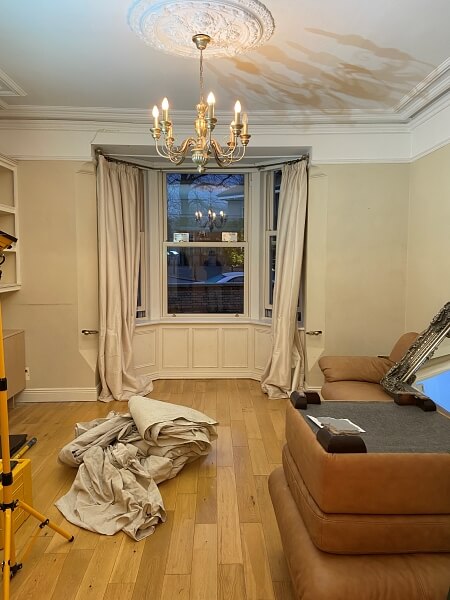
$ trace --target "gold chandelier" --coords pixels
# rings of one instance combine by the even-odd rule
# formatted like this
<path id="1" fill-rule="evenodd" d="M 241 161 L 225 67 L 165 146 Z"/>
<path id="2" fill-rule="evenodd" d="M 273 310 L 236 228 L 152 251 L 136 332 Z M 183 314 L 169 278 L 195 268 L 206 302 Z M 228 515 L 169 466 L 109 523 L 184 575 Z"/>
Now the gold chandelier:
<path id="1" fill-rule="evenodd" d="M 215 115 L 215 99 L 212 92 L 208 95 L 207 102 L 204 102 L 203 87 L 203 51 L 211 40 L 210 36 L 203 34 L 196 34 L 192 39 L 200 53 L 200 101 L 197 107 L 197 116 L 195 123 L 196 138 L 192 137 L 187 138 L 178 146 L 174 146 L 173 128 L 172 123 L 169 119 L 169 104 L 166 97 L 162 103 L 162 120 L 159 120 L 159 110 L 157 106 L 153 107 L 152 113 L 155 125 L 150 129 L 155 142 L 155 147 L 158 155 L 169 160 L 178 166 L 184 161 L 189 150 L 191 151 L 191 157 L 199 173 L 203 173 L 210 157 L 213 155 L 217 164 L 221 167 L 226 167 L 241 160 L 245 156 L 245 151 L 251 137 L 248 133 L 248 119 L 245 113 L 241 116 L 241 103 L 237 101 L 234 108 L 234 119 L 230 125 L 229 139 L 224 147 L 211 136 L 217 122 Z M 163 145 L 158 144 L 163 133 Z"/>

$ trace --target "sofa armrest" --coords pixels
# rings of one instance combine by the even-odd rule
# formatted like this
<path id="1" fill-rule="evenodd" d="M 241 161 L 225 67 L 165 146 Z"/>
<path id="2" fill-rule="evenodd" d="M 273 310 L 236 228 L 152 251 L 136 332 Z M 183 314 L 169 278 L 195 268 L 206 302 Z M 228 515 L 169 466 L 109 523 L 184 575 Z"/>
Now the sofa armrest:
<path id="1" fill-rule="evenodd" d="M 394 363 L 387 358 L 364 356 L 325 356 L 319 359 L 319 365 L 324 375 L 326 382 L 345 381 L 361 381 L 373 383 L 379 383 L 384 376 Z"/>

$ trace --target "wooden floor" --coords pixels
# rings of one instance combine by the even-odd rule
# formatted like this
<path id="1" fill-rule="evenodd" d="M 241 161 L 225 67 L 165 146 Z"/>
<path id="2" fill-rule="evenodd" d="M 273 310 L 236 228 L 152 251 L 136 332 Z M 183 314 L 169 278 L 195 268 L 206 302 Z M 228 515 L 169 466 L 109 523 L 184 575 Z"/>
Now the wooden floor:
<path id="1" fill-rule="evenodd" d="M 160 485 L 168 520 L 157 527 L 155 533 L 141 542 L 136 542 L 121 532 L 110 538 L 80 529 L 67 522 L 52 504 L 71 487 L 76 471 L 56 461 L 59 449 L 73 438 L 73 424 L 106 415 L 110 411 L 127 412 L 127 403 L 104 403 L 20 404 L 10 410 L 10 431 L 38 437 L 38 443 L 23 456 L 31 460 L 33 476 L 33 506 L 56 523 L 75 535 L 75 542 L 69 543 L 47 527 L 40 531 L 33 516 L 28 518 L 15 535 L 18 559 L 29 540 L 35 541 L 23 561 L 23 568 L 11 582 L 11 600 L 160 600 L 293 600 L 293 594 L 267 486 L 268 475 L 281 461 L 281 450 L 284 439 L 284 417 L 287 400 L 270 400 L 262 393 L 258 382 L 249 380 L 156 381 L 151 397 L 169 402 L 191 406 L 218 420 L 218 436 L 209 455 L 189 465 L 175 478 Z"/>

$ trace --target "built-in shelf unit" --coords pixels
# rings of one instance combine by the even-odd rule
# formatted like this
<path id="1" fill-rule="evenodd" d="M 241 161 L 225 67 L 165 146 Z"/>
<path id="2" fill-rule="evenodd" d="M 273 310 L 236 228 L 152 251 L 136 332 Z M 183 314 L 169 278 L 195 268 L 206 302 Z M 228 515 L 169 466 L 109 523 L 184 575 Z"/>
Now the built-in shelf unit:
<path id="1" fill-rule="evenodd" d="M 17 180 L 17 164 L 10 159 L 0 154 L 0 230 L 19 238 L 18 225 L 18 203 Z M 5 260 L 0 267 L 1 272 L 0 285 L 0 292 L 12 291 L 19 289 L 21 284 L 20 273 L 19 240 L 11 248 L 4 250 Z"/>

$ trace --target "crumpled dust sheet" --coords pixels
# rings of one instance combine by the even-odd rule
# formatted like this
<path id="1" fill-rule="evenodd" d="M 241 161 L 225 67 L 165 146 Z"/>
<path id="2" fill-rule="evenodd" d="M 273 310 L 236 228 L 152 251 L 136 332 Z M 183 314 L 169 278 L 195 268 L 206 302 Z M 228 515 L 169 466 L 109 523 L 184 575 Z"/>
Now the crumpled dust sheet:
<path id="1" fill-rule="evenodd" d="M 54 503 L 67 520 L 80 527 L 103 534 L 112 535 L 121 530 L 137 541 L 153 533 L 155 526 L 166 518 L 163 502 L 157 484 L 173 477 L 188 463 L 209 452 L 211 448 L 211 442 L 217 437 L 215 420 L 196 410 L 140 396 L 133 396 L 129 401 L 129 414 L 110 413 L 107 417 L 76 425 L 76 438 L 60 450 L 59 459 L 64 463 L 78 468 L 78 472 L 70 491 Z"/>

